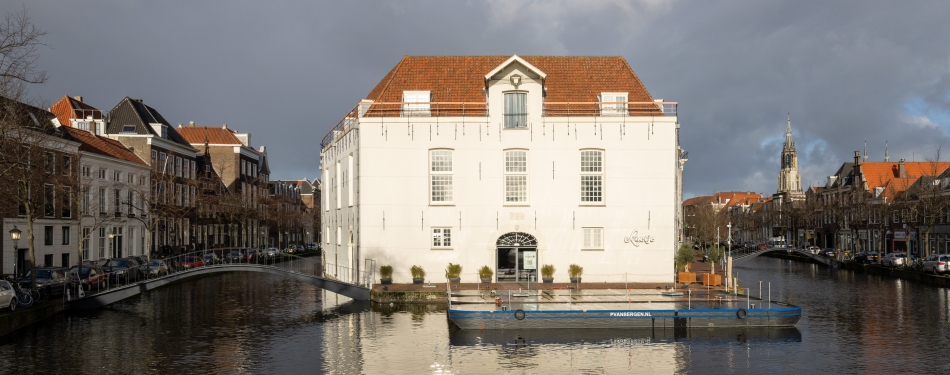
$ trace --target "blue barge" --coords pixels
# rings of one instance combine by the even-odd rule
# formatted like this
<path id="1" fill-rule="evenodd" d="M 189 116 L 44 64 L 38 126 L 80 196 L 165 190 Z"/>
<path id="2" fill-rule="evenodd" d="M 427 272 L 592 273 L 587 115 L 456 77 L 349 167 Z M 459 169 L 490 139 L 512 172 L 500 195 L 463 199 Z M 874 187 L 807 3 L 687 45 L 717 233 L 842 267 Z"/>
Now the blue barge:
<path id="1" fill-rule="evenodd" d="M 793 327 L 801 317 L 802 309 L 798 306 L 718 293 L 690 293 L 685 297 L 663 295 L 655 291 L 620 292 L 614 291 L 599 291 L 573 292 L 569 295 L 548 291 L 504 292 L 497 297 L 480 294 L 472 295 L 453 291 L 450 295 L 448 319 L 461 329 L 534 329 L 557 328 L 577 329 L 582 328 L 668 328 L 721 327 Z"/>

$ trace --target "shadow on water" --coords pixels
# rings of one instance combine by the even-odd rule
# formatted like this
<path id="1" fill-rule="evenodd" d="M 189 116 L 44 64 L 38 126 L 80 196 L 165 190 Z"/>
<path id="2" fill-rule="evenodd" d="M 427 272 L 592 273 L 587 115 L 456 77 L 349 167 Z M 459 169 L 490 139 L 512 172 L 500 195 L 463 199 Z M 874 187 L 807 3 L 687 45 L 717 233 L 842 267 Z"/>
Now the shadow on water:
<path id="1" fill-rule="evenodd" d="M 753 343 L 802 342 L 801 332 L 796 327 L 785 327 L 781 328 L 700 328 L 678 329 L 562 329 L 512 330 L 449 330 L 449 343 L 454 346 L 468 346 L 491 345 L 510 347 L 529 347 L 535 345 L 557 344 L 561 345 L 584 344 L 619 345 L 642 344 L 656 344 L 680 342 L 713 345 L 728 345 Z"/>

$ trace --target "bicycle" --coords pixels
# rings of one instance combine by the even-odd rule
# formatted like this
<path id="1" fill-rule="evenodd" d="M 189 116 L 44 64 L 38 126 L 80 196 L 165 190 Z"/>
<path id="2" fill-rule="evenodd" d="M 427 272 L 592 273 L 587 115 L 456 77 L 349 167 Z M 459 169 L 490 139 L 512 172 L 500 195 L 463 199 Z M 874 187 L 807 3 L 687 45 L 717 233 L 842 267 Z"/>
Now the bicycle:
<path id="1" fill-rule="evenodd" d="M 32 291 L 28 290 L 24 290 L 18 283 L 12 283 L 13 288 L 15 292 L 17 303 L 18 306 L 27 307 L 31 306 L 33 304 L 34 300 Z"/>

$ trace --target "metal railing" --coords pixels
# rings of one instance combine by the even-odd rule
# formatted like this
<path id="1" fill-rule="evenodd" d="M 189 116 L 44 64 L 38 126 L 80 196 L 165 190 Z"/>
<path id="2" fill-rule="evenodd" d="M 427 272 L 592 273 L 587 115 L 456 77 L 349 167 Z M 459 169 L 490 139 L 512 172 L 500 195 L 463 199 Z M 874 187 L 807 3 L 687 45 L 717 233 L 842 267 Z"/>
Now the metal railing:
<path id="1" fill-rule="evenodd" d="M 266 250 L 235 248 L 222 248 L 205 251 L 193 252 L 172 256 L 154 257 L 149 260 L 153 267 L 146 267 L 141 264 L 137 267 L 121 269 L 117 267 L 109 267 L 110 259 L 101 259 L 97 261 L 84 261 L 83 268 L 92 266 L 96 273 L 82 282 L 83 288 L 77 290 L 75 273 L 71 273 L 63 298 L 67 300 L 88 296 L 172 275 L 204 268 L 227 267 L 246 265 L 280 268 L 288 272 L 327 279 L 368 288 L 372 285 L 373 271 L 354 269 L 340 265 L 324 265 L 320 256 L 305 257 L 282 252 L 270 253 Z"/>

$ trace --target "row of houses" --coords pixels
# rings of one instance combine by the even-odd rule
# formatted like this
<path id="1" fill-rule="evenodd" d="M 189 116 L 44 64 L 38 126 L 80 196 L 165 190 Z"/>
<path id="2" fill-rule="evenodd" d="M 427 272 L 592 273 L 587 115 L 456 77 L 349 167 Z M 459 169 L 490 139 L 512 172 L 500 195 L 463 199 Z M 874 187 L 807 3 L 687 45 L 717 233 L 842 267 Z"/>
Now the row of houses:
<path id="1" fill-rule="evenodd" d="M 939 156 L 927 161 L 890 161 L 886 155 L 884 161 L 869 161 L 856 150 L 853 160 L 845 162 L 829 177 L 823 186 L 813 186 L 801 191 L 796 152 L 791 137 L 791 124 L 789 120 L 779 179 L 779 190 L 769 197 L 753 192 L 723 192 L 688 199 L 683 202 L 684 236 L 690 240 L 712 243 L 718 230 L 720 241 L 729 238 L 736 242 L 760 242 L 779 237 L 792 246 L 814 246 L 837 249 L 855 254 L 862 251 L 877 251 L 882 254 L 893 252 L 907 252 L 916 258 L 950 251 L 950 162 L 940 161 Z"/>
<path id="2" fill-rule="evenodd" d="M 0 139 L 3 145 L 0 205 L 4 234 L 0 274 L 22 273 L 32 264 L 39 266 L 68 266 L 82 260 L 152 254 L 167 254 L 222 247 L 263 247 L 316 242 L 319 216 L 315 217 L 319 182 L 307 180 L 273 181 L 265 146 L 252 147 L 251 135 L 222 126 L 171 125 L 158 111 L 140 99 L 124 98 L 107 113 L 86 103 L 78 96 L 64 96 L 46 110 L 5 98 L 0 113 Z M 20 240 L 14 240 L 13 232 L 20 232 Z"/>

